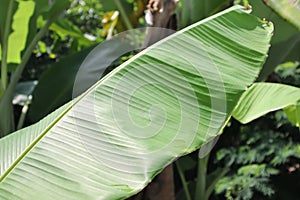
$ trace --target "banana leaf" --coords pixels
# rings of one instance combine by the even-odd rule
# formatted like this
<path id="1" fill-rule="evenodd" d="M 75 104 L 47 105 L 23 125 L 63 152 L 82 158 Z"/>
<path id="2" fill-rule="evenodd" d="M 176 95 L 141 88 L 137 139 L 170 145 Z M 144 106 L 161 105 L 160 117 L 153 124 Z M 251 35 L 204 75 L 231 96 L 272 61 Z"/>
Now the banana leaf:
<path id="1" fill-rule="evenodd" d="M 107 75 L 81 95 L 35 124 L 5 137 L 0 140 L 0 199 L 124 199 L 136 193 L 146 186 L 164 167 L 179 157 L 194 151 L 217 136 L 228 120 L 241 95 L 255 80 L 266 57 L 273 28 L 272 24 L 258 19 L 240 6 L 235 6 L 186 28 L 151 46 L 124 63 Z"/>

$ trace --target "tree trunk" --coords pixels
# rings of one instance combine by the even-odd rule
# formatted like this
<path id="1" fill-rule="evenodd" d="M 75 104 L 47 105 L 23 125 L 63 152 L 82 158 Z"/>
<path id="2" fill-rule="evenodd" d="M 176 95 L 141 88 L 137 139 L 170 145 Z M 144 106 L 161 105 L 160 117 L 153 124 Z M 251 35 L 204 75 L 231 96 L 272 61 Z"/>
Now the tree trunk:
<path id="1" fill-rule="evenodd" d="M 144 46 L 145 48 L 166 37 L 170 35 L 176 31 L 177 27 L 176 15 L 174 13 L 177 4 L 177 0 L 149 0 L 145 16 L 146 21 L 148 26 L 146 30 L 146 37 L 144 42 Z M 157 27 L 157 30 L 156 28 L 152 27 Z"/>
<path id="2" fill-rule="evenodd" d="M 174 200 L 175 198 L 174 184 L 173 173 L 173 165 L 171 164 L 165 168 L 149 185 L 145 190 L 145 200 Z"/>

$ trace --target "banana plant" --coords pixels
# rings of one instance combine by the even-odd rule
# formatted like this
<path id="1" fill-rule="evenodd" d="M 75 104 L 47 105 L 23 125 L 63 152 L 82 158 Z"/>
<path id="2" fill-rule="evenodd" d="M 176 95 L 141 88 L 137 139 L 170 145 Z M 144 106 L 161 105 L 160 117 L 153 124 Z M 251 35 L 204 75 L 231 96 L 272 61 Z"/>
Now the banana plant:
<path id="1" fill-rule="evenodd" d="M 135 194 L 147 185 L 164 167 L 180 157 L 198 149 L 218 136 L 230 118 L 242 95 L 255 80 L 266 58 L 273 29 L 271 23 L 251 15 L 248 10 L 240 6 L 235 6 L 194 24 L 149 47 L 118 67 L 79 96 L 32 126 L 20 130 L 0 139 L 0 199 L 123 199 Z"/>

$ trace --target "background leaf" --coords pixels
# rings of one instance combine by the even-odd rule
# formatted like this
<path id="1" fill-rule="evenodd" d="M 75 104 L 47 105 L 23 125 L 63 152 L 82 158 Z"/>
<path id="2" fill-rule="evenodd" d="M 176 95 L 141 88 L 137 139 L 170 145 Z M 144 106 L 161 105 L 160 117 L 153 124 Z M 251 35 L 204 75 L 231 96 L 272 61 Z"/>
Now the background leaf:
<path id="1" fill-rule="evenodd" d="M 29 116 L 31 121 L 35 122 L 46 116 L 48 114 L 72 99 L 72 93 L 73 87 L 75 80 L 76 75 L 78 72 L 80 66 L 84 59 L 90 52 L 94 47 L 94 46 L 91 47 L 74 54 L 61 59 L 59 62 L 54 63 L 50 65 L 49 69 L 44 72 L 39 79 L 39 83 L 33 93 L 33 97 L 32 104 L 29 110 Z"/>
<path id="2" fill-rule="evenodd" d="M 233 113 L 234 118 L 243 123 L 247 123 L 264 115 L 269 112 L 284 108 L 288 106 L 293 105 L 300 99 L 300 89 L 295 87 L 290 86 L 281 84 L 269 83 L 255 83 L 243 94 L 238 104 Z"/>
<path id="3" fill-rule="evenodd" d="M 212 1 L 208 0 L 181 0 L 179 5 L 180 5 L 178 9 L 177 8 L 178 23 L 179 27 L 183 28 L 190 24 L 198 21 L 205 18 L 206 17 L 210 16 L 223 9 L 230 5 L 230 1 L 228 0 L 216 0 Z M 201 10 L 198 9 L 201 8 Z"/>
<path id="4" fill-rule="evenodd" d="M 18 8 L 16 11 L 15 15 L 13 17 L 12 28 L 13 32 L 10 34 L 8 44 L 8 55 L 7 62 L 10 63 L 20 63 L 21 61 L 21 53 L 25 48 L 27 35 L 29 31 L 29 25 L 28 27 L 29 21 L 30 19 L 33 14 L 35 5 L 35 1 L 19 1 Z"/>
<path id="5" fill-rule="evenodd" d="M 287 117 L 291 123 L 298 127 L 300 127 L 300 108 L 299 101 L 294 105 L 289 106 L 285 108 L 284 107 L 285 114 L 286 112 Z"/>
<path id="6" fill-rule="evenodd" d="M 271 46 L 269 53 L 269 57 L 268 57 L 266 62 L 259 76 L 258 81 L 265 81 L 268 77 L 274 70 L 277 66 L 285 61 L 295 60 L 299 60 L 300 62 L 300 54 L 298 53 L 300 49 L 300 32 L 292 37 L 285 41 L 277 43 Z"/>
<path id="7" fill-rule="evenodd" d="M 300 60 L 299 53 L 300 41 L 299 43 L 300 36 L 299 31 L 293 26 L 282 18 L 275 12 L 271 8 L 266 5 L 260 0 L 259 1 L 255 0 L 249 0 L 253 10 L 253 14 L 263 19 L 264 18 L 270 21 L 274 24 L 275 29 L 274 30 L 274 36 L 272 37 L 270 50 L 269 55 L 263 68 L 259 76 L 258 81 L 265 81 L 278 65 L 286 61 Z M 290 54 L 296 54 L 291 57 Z"/>
<path id="8" fill-rule="evenodd" d="M 283 18 L 292 24 L 300 30 L 300 3 L 299 1 L 281 0 L 265 0 L 264 2 L 278 13 Z"/>

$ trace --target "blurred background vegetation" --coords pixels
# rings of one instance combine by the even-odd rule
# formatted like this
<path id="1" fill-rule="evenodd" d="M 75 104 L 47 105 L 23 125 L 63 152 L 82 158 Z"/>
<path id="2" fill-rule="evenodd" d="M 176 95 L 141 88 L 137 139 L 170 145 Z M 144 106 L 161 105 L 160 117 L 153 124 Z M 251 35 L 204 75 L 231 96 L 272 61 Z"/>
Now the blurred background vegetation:
<path id="1" fill-rule="evenodd" d="M 49 27 L 34 47 L 14 91 L 13 105 L 13 130 L 30 125 L 65 103 L 72 98 L 72 88 L 77 70 L 85 57 L 96 45 L 118 33 L 134 28 L 146 27 L 145 14 L 147 7 L 148 0 L 75 0 L 68 2 L 64 10 Z M 232 119 L 224 131 L 209 157 L 207 165 L 208 180 L 211 176 L 215 182 L 212 186 L 210 199 L 284 199 L 295 200 L 300 198 L 300 136 L 298 127 L 288 119 L 285 111 L 281 110 L 269 114 L 246 125 L 243 125 Z M 269 57 L 258 80 L 262 81 L 283 83 L 299 87 L 300 83 L 300 71 L 299 67 L 300 57 L 300 34 L 296 27 L 260 0 L 249 1 L 255 15 L 273 22 L 275 26 L 275 30 Z M 247 5 L 248 1 L 242 1 L 218 0 L 214 1 L 200 0 L 179 0 L 175 13 L 178 30 L 220 11 L 236 3 Z M 187 199 L 182 186 L 187 185 L 189 192 L 194 193 L 196 186 L 198 154 L 194 153 L 177 160 L 174 172 L 174 179 L 176 199 Z M 132 52 L 115 61 L 110 70 L 131 57 L 136 52 Z M 16 68 L 19 63 L 9 62 L 7 67 L 9 76 Z M 36 31 L 40 30 L 45 23 L 37 18 Z M 20 54 L 24 54 L 24 48 Z"/>

